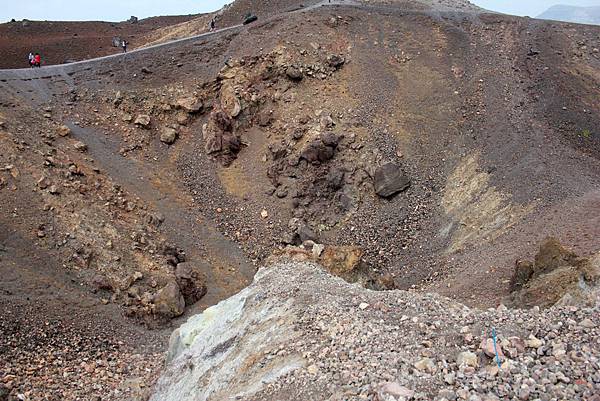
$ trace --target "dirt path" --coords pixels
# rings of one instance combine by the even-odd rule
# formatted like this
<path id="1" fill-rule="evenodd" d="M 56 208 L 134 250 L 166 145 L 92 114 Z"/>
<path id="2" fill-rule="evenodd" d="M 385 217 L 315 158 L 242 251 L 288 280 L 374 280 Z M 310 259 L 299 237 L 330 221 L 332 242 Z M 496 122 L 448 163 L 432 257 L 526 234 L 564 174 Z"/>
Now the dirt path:
<path id="1" fill-rule="evenodd" d="M 22 69 L 0 69 L 0 80 L 5 79 L 15 79 L 14 72 L 21 72 L 18 76 L 22 79 L 26 78 L 38 78 L 46 76 L 52 76 L 68 74 L 81 69 L 92 67 L 104 61 L 125 58 L 133 58 L 140 55 L 146 55 L 174 47 L 204 39 L 214 39 L 230 32 L 240 31 L 245 25 L 238 24 L 213 31 L 145 47 L 138 48 L 125 53 L 119 53 L 76 62 L 49 66 L 38 69 L 20 68 Z M 309 6 L 291 10 L 285 13 L 276 15 L 268 18 L 270 20 L 281 17 L 282 15 L 296 13 L 305 13 L 323 7 L 348 7 L 359 8 L 363 10 L 380 11 L 393 11 L 397 9 L 389 6 L 365 4 L 356 0 L 324 0 L 315 4 Z M 432 15 L 441 16 L 445 14 L 453 14 L 457 12 L 433 9 L 425 12 Z M 467 12 L 461 11 L 460 15 Z"/>

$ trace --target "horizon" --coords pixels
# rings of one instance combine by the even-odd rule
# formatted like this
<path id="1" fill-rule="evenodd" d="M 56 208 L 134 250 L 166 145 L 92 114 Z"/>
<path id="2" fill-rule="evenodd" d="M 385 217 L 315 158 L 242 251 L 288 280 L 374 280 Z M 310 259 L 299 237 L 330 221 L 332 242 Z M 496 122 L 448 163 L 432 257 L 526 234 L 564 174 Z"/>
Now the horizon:
<path id="1" fill-rule="evenodd" d="M 513 2 L 502 0 L 471 0 L 472 3 L 489 10 L 513 15 L 522 16 L 536 17 L 543 13 L 552 7 L 560 5 L 565 6 L 588 7 L 600 5 L 600 0 L 529 0 L 526 2 Z"/>
<path id="2" fill-rule="evenodd" d="M 116 0 L 104 0 L 101 5 L 87 0 L 29 0 L 25 2 L 19 2 L 6 5 L 0 10 L 0 23 L 8 22 L 14 19 L 18 21 L 26 19 L 33 21 L 91 21 L 122 22 L 133 16 L 143 19 L 153 17 L 202 14 L 217 11 L 234 0 L 173 0 L 167 4 L 160 0 L 130 0 L 125 4 Z M 472 3 L 489 10 L 514 15 L 535 17 L 541 14 L 553 6 L 575 6 L 582 7 L 599 6 L 599 0 L 561 0 L 557 2 L 552 0 L 531 0 L 527 2 L 507 2 L 503 0 L 471 0 Z"/>
<path id="3" fill-rule="evenodd" d="M 0 9 L 0 23 L 8 22 L 13 19 L 17 20 L 70 22 L 81 21 L 123 22 L 133 16 L 143 19 L 154 17 L 202 14 L 217 11 L 234 0 L 173 0 L 167 3 L 161 0 L 129 0 L 125 3 L 115 0 L 104 0 L 101 5 L 89 0 L 28 0 L 25 2 L 9 4 Z"/>

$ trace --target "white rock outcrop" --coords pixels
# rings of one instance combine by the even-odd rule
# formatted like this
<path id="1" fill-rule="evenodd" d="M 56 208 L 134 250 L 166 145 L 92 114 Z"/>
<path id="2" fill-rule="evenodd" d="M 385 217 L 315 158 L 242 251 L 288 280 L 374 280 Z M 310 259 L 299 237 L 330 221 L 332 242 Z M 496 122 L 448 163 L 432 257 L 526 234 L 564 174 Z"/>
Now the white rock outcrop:
<path id="1" fill-rule="evenodd" d="M 285 373 L 303 366 L 302 356 L 296 353 L 291 353 L 281 358 L 272 358 L 262 362 L 265 356 L 278 352 L 285 343 L 293 340 L 296 335 L 293 330 L 293 315 L 290 308 L 291 302 L 282 302 L 278 299 L 267 299 L 256 284 L 247 288 L 236 295 L 207 309 L 203 313 L 192 317 L 171 335 L 167 360 L 168 368 L 157 385 L 152 401 L 176 400 L 183 401 L 224 400 L 234 395 L 244 399 Z M 260 280 L 267 271 L 263 270 L 257 274 L 256 280 Z"/>
<path id="2" fill-rule="evenodd" d="M 437 295 L 400 291 L 370 291 L 330 275 L 314 264 L 295 262 L 282 262 L 259 271 L 252 286 L 191 319 L 172 334 L 167 366 L 154 391 L 151 401 L 204 401 L 371 400 L 381 401 L 463 399 L 492 400 L 515 399 L 553 399 L 590 400 L 600 392 L 600 348 L 596 345 L 600 334 L 600 309 L 597 297 L 592 305 L 558 306 L 545 310 L 511 310 L 505 307 L 484 311 L 472 309 Z M 497 342 L 494 347 L 492 328 Z M 539 339 L 535 345 L 531 338 Z"/>

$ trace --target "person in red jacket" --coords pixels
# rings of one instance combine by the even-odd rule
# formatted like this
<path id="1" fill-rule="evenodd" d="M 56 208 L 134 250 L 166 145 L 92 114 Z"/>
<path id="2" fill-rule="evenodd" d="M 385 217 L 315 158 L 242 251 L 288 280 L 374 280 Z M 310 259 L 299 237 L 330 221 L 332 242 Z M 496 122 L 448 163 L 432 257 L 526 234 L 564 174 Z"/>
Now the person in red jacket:
<path id="1" fill-rule="evenodd" d="M 40 66 L 41 68 L 41 57 L 39 53 L 36 53 L 34 57 L 34 66 L 39 68 Z"/>

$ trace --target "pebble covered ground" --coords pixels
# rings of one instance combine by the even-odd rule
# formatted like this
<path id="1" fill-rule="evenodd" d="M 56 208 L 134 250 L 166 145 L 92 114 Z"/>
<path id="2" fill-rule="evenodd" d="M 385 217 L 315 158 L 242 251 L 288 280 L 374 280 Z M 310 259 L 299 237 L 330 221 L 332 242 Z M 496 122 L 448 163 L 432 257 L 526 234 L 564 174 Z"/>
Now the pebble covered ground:
<path id="1" fill-rule="evenodd" d="M 22 400 L 26 401 L 49 400 L 81 401 L 138 400 L 145 394 L 163 366 L 164 356 L 162 351 L 164 343 L 159 332 L 148 332 L 140 339 L 141 328 L 125 328 L 107 317 L 75 310 L 69 318 L 55 316 L 48 306 L 40 303 L 33 305 L 23 305 L 19 308 L 9 307 L 2 301 L 1 306 L 3 315 L 0 321 L 0 401 Z"/>
<path id="2" fill-rule="evenodd" d="M 200 41 L 127 56 L 133 69 L 124 75 L 119 57 L 49 77 L 51 68 L 0 76 L 0 137 L 1 141 L 0 198 L 0 268 L 0 400 L 144 400 L 162 366 L 165 334 L 144 330 L 132 320 L 120 320 L 122 306 L 131 315 L 165 284 L 156 273 L 173 280 L 172 267 L 184 260 L 163 253 L 162 241 L 170 239 L 187 253 L 187 261 L 212 267 L 204 306 L 238 291 L 273 248 L 284 245 L 308 223 L 326 244 L 349 244 L 362 246 L 369 267 L 402 289 L 432 280 L 440 291 L 474 305 L 494 305 L 506 294 L 507 272 L 548 233 L 565 238 L 583 254 L 597 251 L 598 170 L 597 95 L 597 78 L 586 73 L 598 66 L 600 37 L 594 27 L 573 26 L 495 15 L 433 14 L 393 9 L 381 1 L 330 7 L 268 20 L 264 18 L 298 2 L 238 0 L 218 24 L 236 21 L 249 8 L 261 17 L 257 24 Z M 331 277 L 314 266 L 292 263 L 276 267 L 250 288 L 257 293 L 249 305 L 283 305 L 294 322 L 294 335 L 264 354 L 249 349 L 260 366 L 289 355 L 302 359 L 304 366 L 265 385 L 248 400 L 361 400 L 440 399 L 599 400 L 598 307 L 566 305 L 549 310 L 513 311 L 501 307 L 479 312 L 439 296 L 407 292 L 371 292 Z M 214 102 L 227 93 L 225 59 L 249 76 L 244 91 L 262 107 L 242 110 L 239 120 L 249 122 L 239 143 L 264 149 L 243 149 L 238 160 L 247 174 L 227 174 L 207 157 L 202 127 Z M 496 241 L 494 231 L 500 215 L 488 204 L 458 204 L 461 213 L 451 217 L 440 207 L 449 177 L 464 164 L 474 168 L 454 184 L 483 182 L 473 195 L 484 200 L 512 199 L 498 210 L 512 218 L 511 203 L 540 209 Z M 391 159 L 411 178 L 411 187 L 392 200 L 379 199 L 371 188 L 374 169 Z M 64 270 L 110 273 L 124 283 L 114 297 L 106 294 L 109 281 L 60 273 Z M 175 96 L 198 88 L 203 110 L 182 111 Z M 325 163 L 305 164 L 317 136 L 325 149 L 336 148 Z M 453 230 L 473 244 L 447 258 Z M 223 177 L 248 184 L 250 195 L 228 193 Z M 285 168 L 273 175 L 282 183 L 261 182 L 277 158 Z M 426 4 L 452 7 L 453 0 L 431 0 Z M 54 282 L 71 284 L 63 298 Z M 59 124 L 75 121 L 72 133 Z M 340 136 L 333 147 L 330 133 Z M 169 300 L 181 301 L 175 290 Z M 234 340 L 233 351 L 245 345 Z"/>
<path id="3" fill-rule="evenodd" d="M 267 386 L 252 398 L 258 400 L 295 399 L 352 400 L 549 400 L 598 400 L 600 393 L 600 302 L 598 297 L 594 306 L 558 306 L 545 310 L 511 310 L 502 306 L 484 311 L 472 309 L 437 295 L 400 291 L 372 292 L 332 277 L 315 265 L 294 263 L 274 265 L 253 284 L 259 302 L 280 305 L 290 299 L 294 300 L 288 312 L 294 314 L 296 321 L 291 343 L 273 346 L 273 351 L 255 362 L 259 364 L 295 353 L 301 354 L 306 363 L 305 367 L 283 376 Z M 500 360 L 499 368 L 495 355 L 492 334 L 494 328 L 497 335 L 497 349 Z"/>

